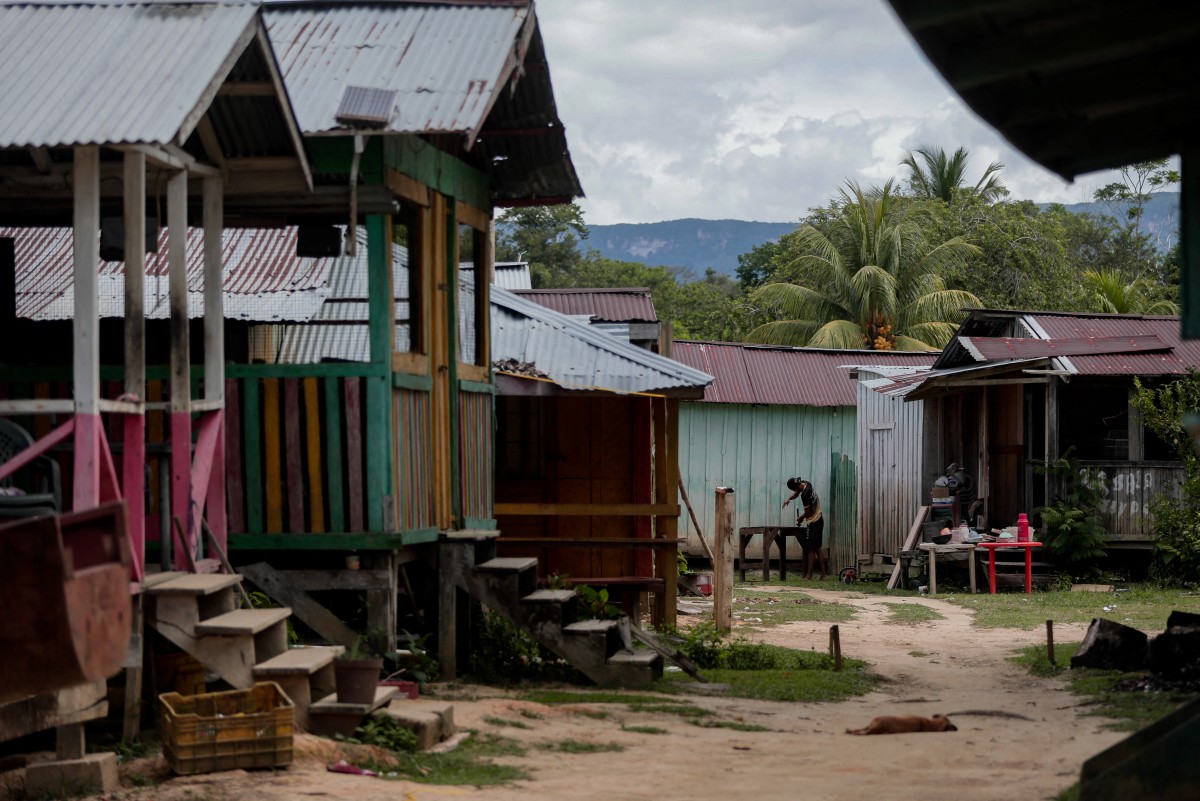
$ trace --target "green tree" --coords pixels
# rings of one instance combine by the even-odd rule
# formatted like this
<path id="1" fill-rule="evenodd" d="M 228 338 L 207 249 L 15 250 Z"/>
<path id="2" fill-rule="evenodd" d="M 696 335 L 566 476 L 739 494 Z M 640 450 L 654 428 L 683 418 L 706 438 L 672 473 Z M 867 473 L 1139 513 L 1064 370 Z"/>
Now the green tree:
<path id="1" fill-rule="evenodd" d="M 496 261 L 524 261 L 529 264 L 532 283 L 535 288 L 570 285 L 564 282 L 585 257 L 580 251 L 581 242 L 589 237 L 589 231 L 584 221 L 582 209 L 574 203 L 564 205 L 507 209 L 497 220 Z"/>
<path id="2" fill-rule="evenodd" d="M 1106 313 L 1127 314 L 1175 315 L 1179 314 L 1179 305 L 1173 301 L 1154 298 L 1157 294 L 1155 284 L 1145 276 L 1128 277 L 1122 272 L 1115 270 L 1087 270 L 1082 273 L 1083 280 L 1092 293 L 1099 306 L 1098 310 Z"/>
<path id="3" fill-rule="evenodd" d="M 915 156 L 910 150 L 899 165 L 908 168 L 907 182 L 911 192 L 917 197 L 925 199 L 939 199 L 949 204 L 961 196 L 976 197 L 989 203 L 1002 199 L 1009 194 L 999 175 L 1004 166 L 1002 162 L 994 161 L 985 170 L 974 186 L 967 186 L 966 174 L 968 151 L 963 147 L 958 148 L 953 154 L 948 156 L 943 148 L 927 146 L 918 149 Z"/>
<path id="4" fill-rule="evenodd" d="M 804 283 L 773 283 L 755 290 L 751 300 L 777 318 L 750 331 L 750 342 L 821 347 L 917 350 L 940 349 L 952 338 L 963 307 L 980 307 L 979 299 L 965 291 L 947 289 L 941 275 L 944 268 L 980 251 L 960 236 L 934 243 L 926 237 L 929 220 L 922 205 L 907 206 L 894 194 L 892 182 L 868 193 L 851 181 L 835 204 L 838 213 L 820 227 L 806 223 L 788 241 L 795 248 L 794 265 L 812 278 Z"/>
<path id="5" fill-rule="evenodd" d="M 1121 168 L 1121 181 L 1107 184 L 1094 192 L 1093 199 L 1106 204 L 1118 218 L 1123 218 L 1131 227 L 1136 228 L 1143 215 L 1145 206 L 1151 199 L 1151 194 L 1180 183 L 1180 173 L 1168 167 L 1168 159 L 1161 159 L 1135 163 Z"/>

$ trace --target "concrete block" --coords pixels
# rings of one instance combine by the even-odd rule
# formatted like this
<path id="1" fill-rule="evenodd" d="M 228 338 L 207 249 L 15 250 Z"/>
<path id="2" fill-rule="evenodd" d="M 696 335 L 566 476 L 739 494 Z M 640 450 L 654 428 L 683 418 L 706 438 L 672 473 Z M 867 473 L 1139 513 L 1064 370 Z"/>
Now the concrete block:
<path id="1" fill-rule="evenodd" d="M 417 735 L 419 748 L 426 751 L 456 733 L 453 712 L 453 705 L 449 703 L 429 700 L 396 699 L 377 714 L 388 714 Z"/>
<path id="2" fill-rule="evenodd" d="M 46 796 L 59 797 L 115 792 L 119 785 L 116 754 L 107 752 L 87 755 L 80 759 L 39 763 L 28 767 L 25 776 L 25 792 L 31 798 Z"/>

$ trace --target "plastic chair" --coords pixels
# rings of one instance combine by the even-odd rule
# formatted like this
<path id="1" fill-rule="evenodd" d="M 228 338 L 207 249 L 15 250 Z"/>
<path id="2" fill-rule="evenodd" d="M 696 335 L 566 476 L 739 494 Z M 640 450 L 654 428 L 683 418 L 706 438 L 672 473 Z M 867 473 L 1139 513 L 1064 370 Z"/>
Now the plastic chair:
<path id="1" fill-rule="evenodd" d="M 56 461 L 45 455 L 35 460 L 33 465 L 0 482 L 0 518 L 16 518 L 33 516 L 56 512 L 61 509 L 61 487 L 59 466 Z M 0 418 L 0 464 L 5 463 L 35 443 L 32 435 L 21 426 L 6 418 Z M 26 486 L 20 487 L 14 480 L 17 476 L 21 477 Z M 14 488 L 23 492 L 10 494 Z"/>

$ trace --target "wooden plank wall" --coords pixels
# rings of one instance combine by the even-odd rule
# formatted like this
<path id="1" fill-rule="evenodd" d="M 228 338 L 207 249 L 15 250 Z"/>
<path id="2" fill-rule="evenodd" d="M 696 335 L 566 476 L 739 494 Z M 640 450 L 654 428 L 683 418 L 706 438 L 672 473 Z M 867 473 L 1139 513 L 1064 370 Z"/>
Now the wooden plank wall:
<path id="1" fill-rule="evenodd" d="M 394 392 L 394 404 L 396 443 L 395 495 L 397 499 L 397 512 L 401 529 L 414 529 L 430 527 L 435 524 L 432 470 L 432 440 L 430 426 L 430 392 L 398 388 Z"/>
<path id="2" fill-rule="evenodd" d="M 366 495 L 365 480 L 362 376 L 281 376 L 231 378 L 227 380 L 226 474 L 240 477 L 239 487 L 229 495 L 231 534 L 365 532 Z"/>
<path id="3" fill-rule="evenodd" d="M 460 432 L 459 443 L 460 487 L 462 515 L 469 528 L 473 522 L 478 525 L 493 518 L 493 497 L 494 487 L 493 464 L 493 442 L 494 438 L 493 395 L 489 392 L 460 390 L 459 415 Z"/>

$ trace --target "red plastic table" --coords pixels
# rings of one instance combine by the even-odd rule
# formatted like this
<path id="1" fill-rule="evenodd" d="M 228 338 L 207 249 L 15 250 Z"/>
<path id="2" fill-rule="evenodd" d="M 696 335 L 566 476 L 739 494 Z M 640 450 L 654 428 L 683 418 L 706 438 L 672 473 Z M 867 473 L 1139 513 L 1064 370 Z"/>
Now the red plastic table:
<path id="1" fill-rule="evenodd" d="M 1032 548 L 1043 547 L 1042 543 L 1033 541 L 1029 542 L 1005 541 L 1003 542 L 982 542 L 976 543 L 977 547 L 986 548 L 989 554 L 989 585 L 991 595 L 996 593 L 995 555 L 998 548 L 1023 548 L 1025 552 L 1025 592 L 1029 595 L 1032 591 Z"/>

